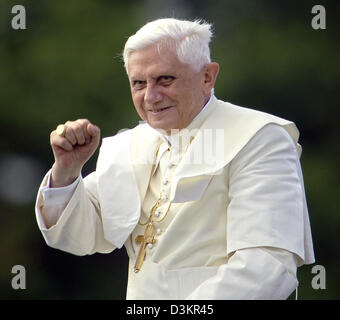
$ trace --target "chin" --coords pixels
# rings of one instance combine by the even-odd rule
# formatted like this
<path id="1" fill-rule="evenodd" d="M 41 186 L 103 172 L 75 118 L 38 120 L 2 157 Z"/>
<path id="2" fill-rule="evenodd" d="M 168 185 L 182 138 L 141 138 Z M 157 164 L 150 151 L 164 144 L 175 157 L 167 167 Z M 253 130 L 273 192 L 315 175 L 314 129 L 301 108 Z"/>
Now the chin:
<path id="1" fill-rule="evenodd" d="M 162 131 L 162 133 L 165 133 L 170 134 L 171 130 L 174 130 L 175 125 L 172 126 L 172 125 L 168 123 L 152 122 L 152 121 L 147 123 L 153 128 L 157 130 Z"/>

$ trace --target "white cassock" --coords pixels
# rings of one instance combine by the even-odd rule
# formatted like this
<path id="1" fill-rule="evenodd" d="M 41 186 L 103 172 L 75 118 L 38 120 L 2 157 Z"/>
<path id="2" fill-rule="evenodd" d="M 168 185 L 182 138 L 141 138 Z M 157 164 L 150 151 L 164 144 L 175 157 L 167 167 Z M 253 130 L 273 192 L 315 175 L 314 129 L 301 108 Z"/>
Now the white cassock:
<path id="1" fill-rule="evenodd" d="M 50 171 L 45 177 L 38 192 L 36 211 L 38 224 L 48 245 L 78 255 L 85 255 L 97 252 L 108 253 L 125 245 L 129 258 L 129 274 L 127 292 L 127 299 L 285 299 L 297 288 L 296 267 L 314 262 L 314 254 L 303 180 L 299 159 L 301 148 L 298 142 L 298 131 L 292 122 L 261 112 L 237 106 L 218 100 L 213 95 L 207 105 L 185 130 L 169 137 L 163 136 L 146 124 L 141 124 L 134 128 L 103 140 L 98 159 L 96 171 L 84 178 L 80 177 L 70 186 L 56 189 L 49 188 Z M 141 245 L 135 241 L 138 235 L 143 235 L 150 211 L 158 200 L 158 208 L 154 217 L 155 243 L 148 245 L 144 262 L 139 273 L 134 272 L 135 261 Z"/>

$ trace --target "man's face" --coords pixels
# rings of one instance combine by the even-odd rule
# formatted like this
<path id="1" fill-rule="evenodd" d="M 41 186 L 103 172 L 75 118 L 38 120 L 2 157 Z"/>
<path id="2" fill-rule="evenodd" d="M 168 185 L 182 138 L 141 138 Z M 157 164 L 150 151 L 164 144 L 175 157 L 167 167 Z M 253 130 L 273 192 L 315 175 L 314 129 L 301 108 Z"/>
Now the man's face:
<path id="1" fill-rule="evenodd" d="M 210 96 L 210 91 L 207 87 L 205 79 L 205 71 L 196 72 L 187 65 L 180 62 L 173 51 L 164 47 L 158 50 L 156 44 L 134 52 L 129 55 L 128 71 L 133 101 L 138 114 L 144 120 L 152 127 L 156 129 L 162 129 L 169 134 L 171 129 L 182 129 L 186 127 L 200 111 Z"/>

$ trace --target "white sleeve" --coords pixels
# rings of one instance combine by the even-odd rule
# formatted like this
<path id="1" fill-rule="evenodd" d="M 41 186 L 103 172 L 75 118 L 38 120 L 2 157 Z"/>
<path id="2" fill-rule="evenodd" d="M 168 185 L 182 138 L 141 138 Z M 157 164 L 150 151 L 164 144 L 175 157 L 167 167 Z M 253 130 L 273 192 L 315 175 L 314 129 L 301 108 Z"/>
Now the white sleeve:
<path id="1" fill-rule="evenodd" d="M 38 225 L 47 244 L 52 247 L 77 255 L 83 255 L 92 254 L 96 252 L 107 253 L 114 250 L 116 247 L 106 240 L 103 228 L 100 205 L 97 192 L 97 179 L 96 172 L 93 172 L 84 179 L 80 176 L 78 181 L 61 191 L 61 194 L 52 192 L 55 196 L 48 199 L 51 190 L 45 189 L 48 185 L 49 173 L 45 175 L 38 192 L 35 209 Z M 50 219 L 57 219 L 56 223 L 47 227 L 43 219 L 42 212 L 47 208 L 50 214 L 54 210 L 55 216 L 51 215 Z M 43 196 L 43 189 L 45 192 L 46 204 Z M 66 200 L 67 202 L 65 209 L 61 210 L 65 203 Z M 68 201 L 66 198 L 70 196 L 71 192 L 71 197 Z M 55 210 L 52 206 L 56 206 Z M 76 190 L 72 191 L 73 187 Z"/>
<path id="2" fill-rule="evenodd" d="M 299 157 L 294 141 L 284 128 L 274 124 L 269 124 L 262 128 L 235 157 L 230 165 L 229 196 L 227 230 L 227 253 L 229 254 L 237 250 L 253 247 L 272 247 L 284 249 L 293 253 L 299 257 L 299 265 L 310 261 L 308 254 L 310 250 L 306 250 L 306 246 L 309 242 L 305 235 L 310 229 L 309 223 L 305 218 L 307 212 L 305 195 Z"/>
<path id="3" fill-rule="evenodd" d="M 276 300 L 281 299 L 287 299 L 292 292 L 296 289 L 298 283 L 295 275 L 297 262 L 293 254 L 285 250 L 279 249 L 258 247 L 238 250 L 230 257 L 227 263 L 219 267 L 217 274 L 213 277 L 205 281 L 193 292 L 185 299 L 190 300 L 242 300 L 249 299 L 253 300 L 270 299 Z"/>
<path id="4" fill-rule="evenodd" d="M 42 228 L 46 229 L 56 224 L 63 211 L 66 207 L 72 196 L 80 180 L 80 176 L 71 184 L 68 186 L 57 188 L 50 188 L 51 170 L 50 170 L 45 177 L 42 185 L 39 191 L 41 194 L 42 202 L 40 207 L 37 213 L 37 217 L 39 221 Z"/>
<path id="5" fill-rule="evenodd" d="M 186 299 L 286 299 L 295 289 L 298 283 L 295 275 L 296 267 L 302 264 L 305 260 L 304 211 L 305 196 L 303 190 L 303 182 L 300 177 L 299 157 L 294 142 L 284 128 L 271 124 L 262 128 L 248 143 L 233 160 L 230 166 L 229 195 L 230 201 L 227 210 L 228 217 L 227 224 L 227 247 L 228 261 L 218 268 L 217 274 L 205 281 L 189 295 Z"/>

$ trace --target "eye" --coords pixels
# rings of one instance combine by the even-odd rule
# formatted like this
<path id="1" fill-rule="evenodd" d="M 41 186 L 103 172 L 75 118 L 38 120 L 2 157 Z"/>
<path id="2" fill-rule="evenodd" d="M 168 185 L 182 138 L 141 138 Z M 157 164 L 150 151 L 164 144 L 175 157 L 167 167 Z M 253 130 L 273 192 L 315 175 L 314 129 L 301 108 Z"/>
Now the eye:
<path id="1" fill-rule="evenodd" d="M 158 82 L 162 85 L 166 85 L 165 86 L 169 85 L 174 81 L 175 77 L 167 75 L 163 75 L 158 78 Z"/>
<path id="2" fill-rule="evenodd" d="M 143 89 L 145 85 L 145 81 L 141 80 L 133 80 L 132 85 L 132 86 L 135 90 L 139 90 Z"/>

